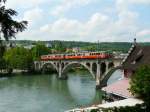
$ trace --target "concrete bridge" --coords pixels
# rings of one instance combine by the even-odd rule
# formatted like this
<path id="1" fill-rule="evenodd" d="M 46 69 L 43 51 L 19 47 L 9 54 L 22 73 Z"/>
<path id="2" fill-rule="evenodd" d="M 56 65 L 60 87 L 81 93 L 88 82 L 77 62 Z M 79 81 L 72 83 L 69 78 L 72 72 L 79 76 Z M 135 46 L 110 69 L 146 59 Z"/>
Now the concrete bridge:
<path id="1" fill-rule="evenodd" d="M 34 63 L 36 72 L 37 71 L 42 71 L 45 67 L 50 66 L 57 71 L 59 79 L 63 79 L 67 78 L 66 72 L 70 69 L 74 67 L 77 67 L 82 66 L 89 71 L 89 72 L 96 81 L 96 86 L 97 88 L 100 87 L 102 81 L 105 77 L 108 72 L 116 67 L 120 66 L 122 61 L 122 58 L 113 58 L 109 59 L 75 59 L 61 60 L 57 60 L 41 61 L 35 61 Z"/>

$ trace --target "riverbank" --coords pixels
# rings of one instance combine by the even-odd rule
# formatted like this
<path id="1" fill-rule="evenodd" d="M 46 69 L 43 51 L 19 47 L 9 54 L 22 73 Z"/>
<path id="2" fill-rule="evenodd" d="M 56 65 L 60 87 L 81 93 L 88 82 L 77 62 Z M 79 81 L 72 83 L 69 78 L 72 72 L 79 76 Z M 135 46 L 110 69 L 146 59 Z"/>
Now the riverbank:
<path id="1" fill-rule="evenodd" d="M 89 106 L 91 107 L 82 108 L 78 108 L 66 111 L 64 112 L 89 112 L 93 110 L 100 109 L 98 110 L 104 109 L 116 107 L 124 107 L 129 106 L 130 107 L 134 106 L 138 104 L 142 104 L 145 103 L 141 100 L 134 98 L 129 98 L 127 99 L 121 100 L 108 103 L 101 104 L 95 105 Z"/>
<path id="2" fill-rule="evenodd" d="M 18 75 L 22 75 L 35 74 L 33 75 L 39 74 L 39 72 L 31 71 L 30 72 L 26 70 L 19 70 L 15 69 L 10 73 L 9 73 L 5 70 L 1 71 L 0 73 L 0 77 L 10 77 Z"/>
<path id="3" fill-rule="evenodd" d="M 35 70 L 29 71 L 25 70 L 13 69 L 12 73 L 9 73 L 5 70 L 1 70 L 0 73 L 0 77 L 7 77 L 19 75 L 26 75 L 31 74 L 35 75 L 44 74 L 56 74 L 57 72 L 53 70 L 47 71 L 33 71 Z M 87 70 L 81 67 L 77 67 L 79 68 L 74 68 L 69 70 L 70 73 L 77 73 L 84 72 Z"/>

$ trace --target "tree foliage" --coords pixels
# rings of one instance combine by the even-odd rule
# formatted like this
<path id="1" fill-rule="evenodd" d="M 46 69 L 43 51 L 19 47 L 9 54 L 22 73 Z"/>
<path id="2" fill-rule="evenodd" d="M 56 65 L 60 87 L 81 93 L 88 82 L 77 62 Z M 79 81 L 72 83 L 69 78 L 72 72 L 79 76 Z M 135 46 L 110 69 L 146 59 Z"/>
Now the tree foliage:
<path id="1" fill-rule="evenodd" d="M 39 42 L 35 45 L 36 46 L 31 49 L 31 50 L 33 58 L 33 60 L 39 60 L 41 55 L 45 55 L 50 53 L 50 49 L 46 47 L 43 43 Z"/>
<path id="2" fill-rule="evenodd" d="M 140 67 L 132 77 L 131 80 L 130 84 L 131 84 L 130 92 L 131 90 L 131 92 L 139 97 L 144 100 L 145 103 L 148 107 L 150 110 L 150 66 L 146 65 L 145 65 L 141 67 Z"/>
<path id="3" fill-rule="evenodd" d="M 30 70 L 32 69 L 33 61 L 32 55 L 30 51 L 31 50 L 26 49 L 22 47 L 15 47 L 17 48 L 13 48 L 6 51 L 4 55 L 4 59 L 5 59 L 7 63 L 7 67 L 10 68 L 15 69 L 26 70 Z"/>
<path id="4" fill-rule="evenodd" d="M 3 57 L 5 50 L 5 46 L 3 44 L 3 40 L 7 40 L 6 41 L 10 40 L 10 39 L 15 37 L 15 35 L 19 32 L 21 32 L 25 30 L 27 26 L 27 21 L 18 21 L 14 20 L 14 18 L 12 17 L 17 16 L 18 13 L 15 10 L 11 9 L 7 9 L 5 6 L 5 4 L 6 0 L 0 0 L 0 59 L 1 67 L 4 68 L 5 60 L 4 61 Z"/>
<path id="5" fill-rule="evenodd" d="M 108 108 L 104 108 L 94 109 L 89 112 L 148 112 L 150 111 L 146 111 L 143 104 L 138 104 L 134 106 L 117 107 Z"/>
<path id="6" fill-rule="evenodd" d="M 4 53 L 6 49 L 5 45 L 1 44 L 0 45 L 0 58 L 2 58 Z M 0 41 L 0 43 L 1 43 L 1 42 Z"/>
<path id="7" fill-rule="evenodd" d="M 5 6 L 5 5 L 0 4 L 0 41 L 3 37 L 5 40 L 8 40 L 15 36 L 18 32 L 21 32 L 25 30 L 27 25 L 27 21 L 20 21 L 20 22 L 13 19 L 14 16 L 17 16 L 17 12 L 15 10 L 11 9 L 7 9 Z M 0 2 L 4 2 L 4 4 L 6 0 L 1 0 Z"/>
<path id="8" fill-rule="evenodd" d="M 103 42 L 98 44 L 98 43 L 89 42 L 75 41 L 59 41 L 54 40 L 50 41 L 39 41 L 43 43 L 43 44 L 47 44 L 47 42 L 50 46 L 51 44 L 51 49 L 54 49 L 55 51 L 55 47 L 58 51 L 60 48 L 59 46 L 62 46 L 63 48 L 64 49 L 59 51 L 67 50 L 66 49 L 66 48 L 70 49 L 75 48 L 81 48 L 82 50 L 89 51 L 98 51 L 96 50 L 103 51 L 120 51 L 126 53 L 127 53 L 132 44 L 133 43 L 125 42 Z M 24 40 L 19 40 L 13 41 L 12 39 L 11 42 L 25 46 L 37 43 L 36 41 Z M 141 45 L 150 45 L 150 43 L 138 43 Z"/>
<path id="9" fill-rule="evenodd" d="M 54 47 L 55 50 L 59 53 L 65 52 L 66 50 L 66 49 L 65 45 L 61 42 L 57 42 Z"/>
<path id="10" fill-rule="evenodd" d="M 0 58 L 0 70 L 7 68 L 6 67 L 6 63 L 4 59 L 2 58 Z"/>

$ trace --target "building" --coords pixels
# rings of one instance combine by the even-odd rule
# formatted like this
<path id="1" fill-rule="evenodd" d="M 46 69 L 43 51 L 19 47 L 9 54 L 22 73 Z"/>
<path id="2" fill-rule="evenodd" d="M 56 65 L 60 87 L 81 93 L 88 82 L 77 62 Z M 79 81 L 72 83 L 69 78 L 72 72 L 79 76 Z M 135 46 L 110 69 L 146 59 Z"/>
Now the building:
<path id="1" fill-rule="evenodd" d="M 76 52 L 80 52 L 82 50 L 78 47 L 74 47 L 73 49 L 72 47 L 72 51 L 76 53 Z"/>
<path id="2" fill-rule="evenodd" d="M 121 68 L 123 71 L 123 79 L 120 80 L 114 83 L 103 88 L 101 89 L 107 93 L 107 95 L 109 94 L 113 100 L 120 99 L 133 98 L 134 96 L 130 93 L 128 89 L 130 88 L 130 83 L 129 85 L 131 75 L 133 75 L 138 68 L 143 65 L 150 65 L 150 46 L 142 46 L 136 43 L 136 39 L 135 39 L 133 44 L 131 48 L 129 50 L 128 54 L 124 59 L 121 66 L 122 66 Z"/>
<path id="3" fill-rule="evenodd" d="M 34 45 L 25 45 L 27 46 L 22 46 L 26 49 L 31 49 L 36 46 Z"/>
<path id="4" fill-rule="evenodd" d="M 73 48 L 66 48 L 66 52 L 68 53 L 73 52 L 72 49 Z"/>
<path id="5" fill-rule="evenodd" d="M 130 77 L 140 66 L 145 65 L 150 65 L 150 46 L 141 46 L 137 44 L 135 45 L 134 46 L 129 54 L 122 64 L 122 68 L 124 71 L 124 76 L 126 77 Z"/>
<path id="6" fill-rule="evenodd" d="M 52 44 L 50 43 L 46 43 L 45 46 L 49 48 L 52 48 Z"/>

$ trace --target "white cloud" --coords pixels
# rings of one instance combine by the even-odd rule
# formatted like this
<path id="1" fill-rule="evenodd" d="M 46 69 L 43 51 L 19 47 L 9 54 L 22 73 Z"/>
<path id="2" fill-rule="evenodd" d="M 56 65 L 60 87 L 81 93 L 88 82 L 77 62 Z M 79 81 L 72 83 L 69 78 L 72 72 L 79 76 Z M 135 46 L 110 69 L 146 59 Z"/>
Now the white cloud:
<path id="1" fill-rule="evenodd" d="M 41 35 L 44 34 L 45 38 L 42 38 L 46 40 L 52 39 L 55 40 L 59 39 L 64 40 L 72 40 L 91 41 L 98 41 L 96 40 L 105 41 L 124 41 L 122 40 L 123 38 L 126 42 L 127 41 L 130 39 L 132 40 L 131 35 L 131 33 L 137 32 L 138 28 L 135 24 L 136 17 L 137 17 L 136 13 L 126 12 L 122 12 L 118 17 L 118 19 L 114 21 L 113 19 L 108 16 L 101 13 L 96 13 L 91 16 L 88 21 L 84 22 L 79 21 L 75 20 L 68 19 L 66 18 L 62 18 L 55 21 L 55 22 L 48 25 L 47 24 L 41 27 L 40 29 Z M 37 37 L 36 35 L 35 37 Z M 39 34 L 39 31 L 38 32 Z"/>
<path id="2" fill-rule="evenodd" d="M 25 8 L 25 9 L 29 8 L 36 7 L 41 4 L 48 2 L 50 0 L 7 0 L 6 5 L 8 6 L 6 7 L 15 8 Z"/>
<path id="3" fill-rule="evenodd" d="M 37 22 L 43 19 L 43 13 L 42 9 L 36 8 L 34 9 L 32 9 L 25 12 L 24 15 L 23 20 L 27 20 L 29 22 L 29 26 L 33 26 L 34 25 L 39 23 Z"/>
<path id="4" fill-rule="evenodd" d="M 65 39 L 70 40 L 73 38 L 71 37 L 77 37 L 75 38 L 79 37 L 78 33 L 80 32 L 82 25 L 81 27 L 81 23 L 78 22 L 80 21 L 75 20 L 71 20 L 64 18 L 62 18 L 56 21 L 52 24 L 46 25 L 40 28 L 40 30 L 43 34 L 48 35 L 53 39 L 63 39 L 61 40 Z"/>
<path id="5" fill-rule="evenodd" d="M 136 33 L 137 37 L 142 37 L 149 36 L 150 39 L 150 29 L 145 29 L 141 31 L 140 30 L 137 34 Z"/>
<path id="6" fill-rule="evenodd" d="M 133 4 L 146 5 L 150 5 L 150 0 L 116 0 L 116 2 L 117 8 L 122 9 L 128 9 L 128 6 Z"/>
<path id="7" fill-rule="evenodd" d="M 83 6 L 88 4 L 91 3 L 95 2 L 97 0 L 63 0 L 61 4 L 56 7 L 51 13 L 53 15 L 58 16 L 62 15 L 66 12 L 73 8 L 80 6 Z"/>
<path id="8" fill-rule="evenodd" d="M 137 37 L 142 37 L 142 36 L 146 37 L 150 34 L 150 30 L 146 29 L 145 29 L 138 24 L 138 20 L 139 16 L 138 12 L 134 12 L 130 10 L 129 11 L 129 6 L 134 3 L 146 4 L 146 1 L 140 2 L 143 0 L 137 0 L 135 3 L 135 0 L 116 0 L 114 10 L 115 14 L 114 16 L 106 15 L 105 13 L 97 12 L 93 13 L 90 17 L 85 20 L 87 21 L 82 21 L 75 19 L 68 19 L 66 14 L 63 18 L 59 15 L 64 15 L 64 13 L 74 8 L 81 6 L 86 5 L 93 2 L 93 0 L 63 0 L 62 3 L 57 6 L 56 5 L 56 9 L 52 11 L 53 14 L 58 16 L 58 18 L 53 20 L 48 21 L 48 18 L 45 19 L 44 15 L 43 17 L 43 11 L 39 8 L 32 8 L 32 10 L 29 10 L 24 13 L 24 19 L 29 21 L 30 26 L 28 30 L 24 32 L 19 34 L 18 36 L 21 39 L 43 40 L 70 40 L 91 41 L 98 41 L 96 40 L 103 41 L 132 41 L 134 37 L 134 34 L 137 34 Z M 37 25 L 38 26 L 31 29 L 31 26 Z M 141 42 L 143 40 L 144 42 L 145 38 L 141 38 Z M 38 25 L 41 21 L 43 25 Z"/>
<path id="9" fill-rule="evenodd" d="M 127 0 L 131 3 L 142 4 L 150 4 L 150 0 Z"/>

